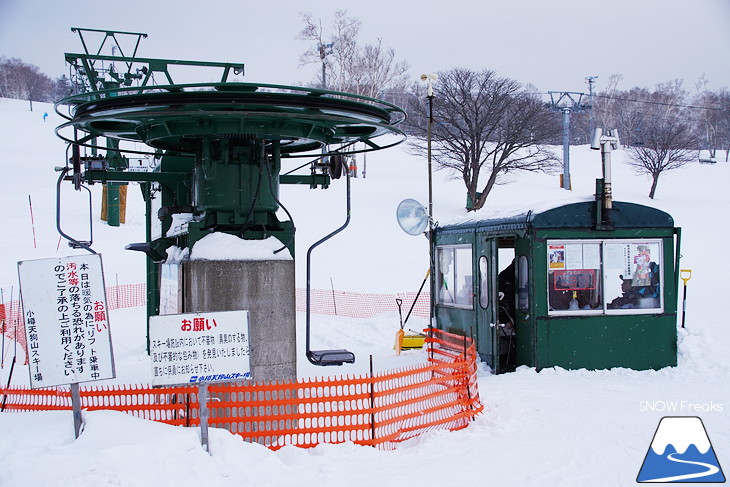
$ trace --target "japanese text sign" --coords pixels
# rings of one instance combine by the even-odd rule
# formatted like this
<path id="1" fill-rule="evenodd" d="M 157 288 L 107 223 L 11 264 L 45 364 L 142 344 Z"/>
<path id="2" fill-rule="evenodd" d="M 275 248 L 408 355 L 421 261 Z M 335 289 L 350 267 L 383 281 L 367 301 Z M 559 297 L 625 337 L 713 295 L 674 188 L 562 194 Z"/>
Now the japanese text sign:
<path id="1" fill-rule="evenodd" d="M 249 330 L 248 311 L 225 311 L 153 316 L 149 318 L 150 355 L 152 366 L 152 386 L 208 382 L 237 381 L 251 379 L 250 365 Z"/>
<path id="2" fill-rule="evenodd" d="M 23 261 L 18 263 L 18 268 L 26 333 L 31 389 L 114 378 L 115 371 L 101 256 L 97 254 Z"/>

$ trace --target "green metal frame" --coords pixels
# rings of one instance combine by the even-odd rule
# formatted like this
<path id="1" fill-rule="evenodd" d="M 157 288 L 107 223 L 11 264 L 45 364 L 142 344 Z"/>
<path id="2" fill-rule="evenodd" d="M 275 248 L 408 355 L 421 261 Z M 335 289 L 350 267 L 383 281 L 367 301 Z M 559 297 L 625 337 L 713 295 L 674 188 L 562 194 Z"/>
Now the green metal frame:
<path id="1" fill-rule="evenodd" d="M 85 92 L 94 92 L 121 86 L 131 86 L 134 81 L 138 81 L 140 86 L 144 87 L 154 80 L 154 73 L 159 73 L 163 75 L 169 85 L 175 85 L 169 69 L 170 65 L 212 68 L 223 68 L 220 83 L 227 82 L 231 70 L 237 75 L 244 75 L 244 63 L 238 63 L 174 60 L 136 57 L 141 39 L 146 38 L 148 34 L 142 33 L 81 28 L 73 27 L 71 31 L 78 34 L 85 53 L 65 53 L 65 60 L 84 80 Z M 83 33 L 104 33 L 103 38 L 94 54 L 90 52 Z M 134 49 L 130 57 L 125 55 L 117 36 L 130 36 L 136 39 Z M 100 54 L 108 40 L 116 48 L 120 50 L 121 56 Z M 117 85 L 109 86 L 107 80 L 100 76 L 103 73 L 109 75 Z M 114 63 L 122 63 L 126 65 L 126 71 L 121 72 L 116 69 Z M 97 62 L 108 62 L 112 64 L 98 69 Z"/>
<path id="2" fill-rule="evenodd" d="M 405 119 L 405 111 L 394 105 L 377 99 L 357 95 L 303 87 L 229 82 L 230 74 L 243 74 L 244 64 L 136 58 L 137 45 L 146 34 L 85 29 L 73 29 L 82 39 L 84 54 L 66 53 L 66 60 L 83 80 L 86 91 L 70 96 L 56 103 L 56 111 L 68 121 L 55 128 L 57 135 L 69 144 L 107 152 L 102 162 L 90 158 L 82 169 L 78 163 L 70 180 L 113 185 L 139 181 L 146 204 L 147 217 L 146 242 L 132 247 L 147 253 L 148 316 L 159 313 L 158 267 L 170 246 L 190 247 L 210 232 L 227 232 L 248 240 L 276 236 L 294 255 L 294 228 L 292 222 L 278 220 L 280 184 L 307 184 L 312 188 L 327 188 L 337 176 L 327 157 L 383 149 L 402 142 L 406 135 L 395 126 Z M 222 69 L 220 83 L 175 84 L 170 71 L 171 66 Z M 154 172 L 145 173 L 125 171 L 124 153 L 152 155 L 161 162 Z M 120 48 L 121 56 L 108 56 L 90 52 L 82 36 L 87 31 L 105 34 L 101 45 L 110 40 Z M 310 162 L 300 167 L 306 174 L 281 174 L 282 161 L 289 158 L 308 158 Z M 188 213 L 193 216 L 184 233 L 167 236 L 176 213 Z M 116 36 L 121 34 L 138 37 L 132 56 L 124 56 Z M 155 217 L 161 219 L 162 237 L 152 239 L 152 221 Z M 158 196 L 161 202 L 160 214 L 153 215 L 153 200 Z M 131 150 L 127 142 L 145 144 L 149 149 Z M 160 74 L 168 84 L 154 85 L 154 74 Z M 108 142 L 103 146 L 95 142 L 102 137 Z M 386 135 L 386 143 L 373 140 Z"/>

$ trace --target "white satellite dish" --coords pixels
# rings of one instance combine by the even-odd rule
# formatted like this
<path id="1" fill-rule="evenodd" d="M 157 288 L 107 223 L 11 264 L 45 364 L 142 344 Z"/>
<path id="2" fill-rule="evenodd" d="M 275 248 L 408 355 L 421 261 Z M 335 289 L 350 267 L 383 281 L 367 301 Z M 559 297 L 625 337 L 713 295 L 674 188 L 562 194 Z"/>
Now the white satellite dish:
<path id="1" fill-rule="evenodd" d="M 428 227 L 429 223 L 429 216 L 426 208 L 417 201 L 413 199 L 405 199 L 399 203 L 396 213 L 397 222 L 403 231 L 410 235 L 418 235 L 424 233 Z"/>

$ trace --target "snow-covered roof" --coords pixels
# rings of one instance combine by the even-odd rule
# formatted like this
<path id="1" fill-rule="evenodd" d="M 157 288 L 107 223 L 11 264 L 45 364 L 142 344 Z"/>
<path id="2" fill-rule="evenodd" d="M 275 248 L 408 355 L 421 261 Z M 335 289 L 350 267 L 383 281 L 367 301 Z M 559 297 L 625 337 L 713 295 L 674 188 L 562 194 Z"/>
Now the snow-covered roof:
<path id="1" fill-rule="evenodd" d="M 564 200 L 547 202 L 537 205 L 505 207 L 496 212 L 480 211 L 440 226 L 440 232 L 459 231 L 470 229 L 499 233 L 523 230 L 529 227 L 538 228 L 592 228 L 595 224 L 595 202 L 593 198 L 572 198 L 571 203 Z M 616 228 L 674 228 L 674 221 L 670 215 L 658 209 L 634 203 L 614 201 L 611 216 L 611 224 Z"/>

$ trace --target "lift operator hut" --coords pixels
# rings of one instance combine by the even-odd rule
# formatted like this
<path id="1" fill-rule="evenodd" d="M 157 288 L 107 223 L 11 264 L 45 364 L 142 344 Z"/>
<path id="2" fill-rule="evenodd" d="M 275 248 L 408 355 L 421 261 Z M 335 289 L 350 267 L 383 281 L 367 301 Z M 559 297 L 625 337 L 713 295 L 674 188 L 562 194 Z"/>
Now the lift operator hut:
<path id="1" fill-rule="evenodd" d="M 480 356 L 497 372 L 513 370 L 516 366 L 525 365 L 538 369 L 556 366 L 568 369 L 625 367 L 633 369 L 656 369 L 677 364 L 677 301 L 680 231 L 669 214 L 647 206 L 614 201 L 609 224 L 601 213 L 601 197 L 593 201 L 579 202 L 553 208 L 497 218 L 446 225 L 435 229 L 435 286 L 433 304 L 438 327 L 448 331 L 474 336 Z"/>

